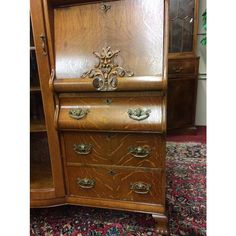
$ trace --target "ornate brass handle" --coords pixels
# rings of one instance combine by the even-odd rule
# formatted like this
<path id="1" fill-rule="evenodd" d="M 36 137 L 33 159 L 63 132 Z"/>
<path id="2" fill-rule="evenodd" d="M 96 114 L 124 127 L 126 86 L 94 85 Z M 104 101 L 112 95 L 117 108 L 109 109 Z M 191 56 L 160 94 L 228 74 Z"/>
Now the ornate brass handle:
<path id="1" fill-rule="evenodd" d="M 184 68 L 178 66 L 173 68 L 176 73 L 180 73 L 183 69 Z"/>
<path id="2" fill-rule="evenodd" d="M 144 147 L 139 146 L 135 147 L 130 147 L 129 149 L 129 153 L 135 157 L 140 158 L 144 158 L 148 156 L 149 156 L 149 155 L 151 151 L 152 150 L 148 147 Z"/>
<path id="3" fill-rule="evenodd" d="M 152 110 L 148 109 L 145 110 L 141 108 L 136 108 L 138 109 L 128 109 L 128 112 L 127 112 L 129 116 L 131 119 L 139 121 L 147 119 L 150 115 L 151 111 Z"/>
<path id="4" fill-rule="evenodd" d="M 148 194 L 151 188 L 151 185 L 143 182 L 135 182 L 137 183 L 133 183 L 129 184 L 131 185 L 130 189 L 134 191 L 135 193 L 142 194 Z"/>
<path id="5" fill-rule="evenodd" d="M 41 45 L 43 53 L 43 55 L 47 55 L 47 51 L 46 40 L 46 36 L 42 33 L 40 36 L 41 42 L 42 44 Z"/>
<path id="6" fill-rule="evenodd" d="M 90 153 L 91 151 L 92 145 L 90 144 L 85 144 L 81 143 L 83 144 L 74 144 L 74 151 L 78 154 L 86 155 Z"/>
<path id="7" fill-rule="evenodd" d="M 89 109 L 83 108 L 80 108 L 76 109 L 71 109 L 69 112 L 69 116 L 74 119 L 78 119 L 77 120 L 81 119 L 87 115 L 89 111 Z"/>
<path id="8" fill-rule="evenodd" d="M 84 179 L 77 178 L 77 183 L 81 188 L 88 189 L 93 188 L 95 185 L 95 180 L 86 178 L 82 178 Z"/>

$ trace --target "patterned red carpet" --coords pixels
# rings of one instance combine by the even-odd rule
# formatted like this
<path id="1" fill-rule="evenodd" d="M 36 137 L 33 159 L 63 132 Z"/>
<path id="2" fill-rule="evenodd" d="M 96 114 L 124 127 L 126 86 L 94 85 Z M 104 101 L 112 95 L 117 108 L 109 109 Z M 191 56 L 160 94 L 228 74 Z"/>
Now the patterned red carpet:
<path id="1" fill-rule="evenodd" d="M 169 228 L 171 236 L 187 235 L 188 236 L 199 236 L 206 235 L 206 145 L 198 143 L 177 143 L 169 142 L 167 145 L 167 190 L 166 201 L 169 218 Z M 140 236 L 155 236 L 153 229 L 154 222 L 150 215 L 144 214 L 91 208 L 75 206 L 64 206 L 60 207 L 39 209 L 31 209 L 31 215 L 30 234 L 40 236 L 129 236 L 133 235 Z"/>

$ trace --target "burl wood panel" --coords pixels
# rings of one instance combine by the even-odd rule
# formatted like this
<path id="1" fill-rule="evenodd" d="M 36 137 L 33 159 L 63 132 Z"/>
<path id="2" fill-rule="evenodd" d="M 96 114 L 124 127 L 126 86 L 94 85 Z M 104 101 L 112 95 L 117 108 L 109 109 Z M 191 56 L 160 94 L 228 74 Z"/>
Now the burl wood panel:
<path id="1" fill-rule="evenodd" d="M 66 168 L 68 173 L 69 195 L 99 198 L 112 199 L 117 199 L 127 201 L 142 202 L 146 202 L 160 204 L 164 204 L 165 199 L 164 198 L 164 183 L 165 179 L 164 176 L 163 171 L 145 171 L 137 169 L 120 168 L 108 167 L 86 167 L 70 166 Z M 143 182 L 151 185 L 150 191 L 146 194 L 142 194 L 136 193 L 131 189 L 131 185 L 136 182 Z M 94 180 L 95 184 L 93 188 L 84 188 L 80 187 L 77 183 L 77 178 L 83 179 L 84 178 L 88 178 Z"/>
<path id="2" fill-rule="evenodd" d="M 165 129 L 164 125 L 163 114 L 164 98 L 160 96 L 146 97 L 111 97 L 110 98 L 108 94 L 107 98 L 102 97 L 92 98 L 88 97 L 82 98 L 74 97 L 64 97 L 60 99 L 60 110 L 58 120 L 58 128 L 63 130 L 67 129 L 71 129 L 93 131 L 91 130 L 98 131 L 96 130 L 105 131 L 107 130 L 112 131 L 141 131 L 158 132 L 162 133 Z M 131 119 L 128 114 L 128 109 L 136 109 L 140 108 L 144 110 L 150 109 L 151 111 L 150 116 L 144 120 L 139 121 Z M 69 116 L 69 111 L 72 109 L 76 109 L 79 108 L 83 108 L 89 109 L 89 112 L 86 116 L 79 120 L 74 119 Z M 110 99 L 111 103 L 107 105 L 107 100 Z"/>
<path id="3" fill-rule="evenodd" d="M 163 29 L 164 23 L 163 19 L 164 7 L 163 1 L 149 0 L 123 0 L 121 1 L 113 1 L 105 3 L 112 7 L 105 14 L 101 7 L 101 3 L 70 6 L 59 8 L 55 8 L 54 13 L 54 32 L 55 40 L 54 44 L 55 50 L 56 78 L 78 78 L 85 72 L 94 67 L 98 62 L 96 58 L 93 54 L 94 51 L 100 52 L 104 46 L 110 46 L 114 50 L 121 50 L 117 59 L 117 63 L 126 69 L 134 72 L 135 76 L 152 75 L 158 75 L 163 74 Z"/>
<path id="4" fill-rule="evenodd" d="M 160 168 L 165 168 L 165 160 L 163 157 L 165 153 L 165 141 L 163 137 L 159 135 L 153 134 L 133 134 L 101 133 L 68 132 L 63 132 L 63 144 L 65 148 L 65 157 L 67 162 L 80 163 L 85 165 L 90 164 L 96 165 L 97 164 L 108 165 L 131 166 L 139 167 Z M 139 147 L 146 148 L 150 149 L 150 154 L 145 157 L 136 157 L 130 153 L 130 147 Z M 86 154 L 79 154 L 74 151 L 74 144 L 84 144 L 91 145 L 91 149 L 90 153 Z"/>

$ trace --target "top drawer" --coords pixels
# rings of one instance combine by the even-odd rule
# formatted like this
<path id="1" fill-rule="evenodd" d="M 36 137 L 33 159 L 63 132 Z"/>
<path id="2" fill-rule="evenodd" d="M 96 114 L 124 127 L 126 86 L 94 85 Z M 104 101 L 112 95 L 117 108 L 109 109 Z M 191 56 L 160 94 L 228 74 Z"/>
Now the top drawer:
<path id="1" fill-rule="evenodd" d="M 161 96 L 154 96 L 150 97 L 146 96 L 138 95 L 131 97 L 113 97 L 110 93 L 106 96 L 98 97 L 64 97 L 60 98 L 60 107 L 57 119 L 57 125 L 59 129 L 65 130 L 110 131 L 130 131 L 137 132 L 141 131 L 146 132 L 154 132 L 161 133 L 165 131 L 165 116 L 164 111 L 165 99 Z"/>
<path id="2" fill-rule="evenodd" d="M 197 74 L 198 68 L 198 58 L 187 58 L 183 59 L 169 59 L 168 62 L 168 74 L 171 75 L 189 75 L 193 75 Z"/>

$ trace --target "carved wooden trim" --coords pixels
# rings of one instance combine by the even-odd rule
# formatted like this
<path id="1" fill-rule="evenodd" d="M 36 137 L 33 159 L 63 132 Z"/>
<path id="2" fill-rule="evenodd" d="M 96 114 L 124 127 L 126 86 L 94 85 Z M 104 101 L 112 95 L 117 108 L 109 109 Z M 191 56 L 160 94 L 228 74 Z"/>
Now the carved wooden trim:
<path id="1" fill-rule="evenodd" d="M 122 67 L 115 63 L 115 57 L 117 57 L 119 52 L 121 51 L 117 50 L 113 51 L 112 52 L 111 47 L 107 47 L 103 48 L 101 53 L 96 52 L 92 53 L 99 59 L 99 63 L 93 68 L 86 72 L 82 74 L 81 78 L 93 78 L 93 85 L 97 90 L 102 91 L 112 91 L 116 89 L 118 85 L 118 81 L 117 77 L 126 77 L 124 76 L 130 77 L 134 75 L 133 71 L 128 71 Z"/>

